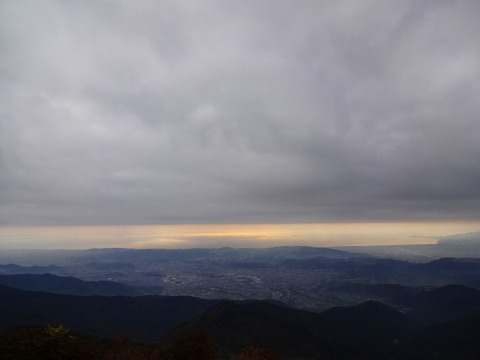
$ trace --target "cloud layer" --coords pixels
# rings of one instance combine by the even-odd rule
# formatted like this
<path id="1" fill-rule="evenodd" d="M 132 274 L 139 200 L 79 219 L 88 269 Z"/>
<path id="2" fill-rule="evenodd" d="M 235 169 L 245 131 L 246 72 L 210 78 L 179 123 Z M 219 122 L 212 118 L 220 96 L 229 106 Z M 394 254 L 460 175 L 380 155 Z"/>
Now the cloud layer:
<path id="1" fill-rule="evenodd" d="M 480 41 L 480 3 L 476 1 L 401 0 L 339 1 L 186 1 L 0 1 L 0 225 L 72 225 L 200 223 L 252 223 L 439 220 L 478 219 L 480 200 Z"/>

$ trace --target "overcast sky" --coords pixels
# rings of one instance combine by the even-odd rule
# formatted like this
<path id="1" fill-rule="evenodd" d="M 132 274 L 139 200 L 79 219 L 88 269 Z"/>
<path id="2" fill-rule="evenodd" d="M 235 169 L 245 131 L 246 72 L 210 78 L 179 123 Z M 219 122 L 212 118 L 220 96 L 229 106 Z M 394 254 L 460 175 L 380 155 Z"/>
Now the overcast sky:
<path id="1" fill-rule="evenodd" d="M 0 0 L 0 226 L 138 224 L 350 222 L 478 220 L 480 211 L 480 1 L 405 0 L 319 1 L 245 0 L 95 1 Z"/>

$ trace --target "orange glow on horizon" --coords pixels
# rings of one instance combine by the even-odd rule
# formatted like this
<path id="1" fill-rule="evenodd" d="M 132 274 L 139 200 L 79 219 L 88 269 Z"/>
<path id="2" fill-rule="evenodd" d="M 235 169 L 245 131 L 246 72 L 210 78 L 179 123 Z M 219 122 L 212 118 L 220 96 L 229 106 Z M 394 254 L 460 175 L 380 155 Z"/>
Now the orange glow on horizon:
<path id="1" fill-rule="evenodd" d="M 439 237 L 480 231 L 480 221 L 458 222 L 392 223 L 337 223 L 295 224 L 205 224 L 93 226 L 31 227 L 0 227 L 0 248 L 52 248 L 77 249 L 109 247 L 152 248 L 163 248 L 221 247 L 225 246 L 238 247 L 264 247 L 294 245 L 327 246 L 424 244 L 435 243 Z"/>

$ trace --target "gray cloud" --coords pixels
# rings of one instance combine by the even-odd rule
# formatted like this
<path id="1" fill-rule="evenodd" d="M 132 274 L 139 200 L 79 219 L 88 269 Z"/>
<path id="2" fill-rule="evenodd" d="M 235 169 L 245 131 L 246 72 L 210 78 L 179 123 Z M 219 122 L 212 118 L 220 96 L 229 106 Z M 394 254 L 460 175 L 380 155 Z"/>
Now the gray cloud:
<path id="1" fill-rule="evenodd" d="M 284 222 L 440 220 L 449 219 L 477 219 L 480 200 L 480 123 L 477 118 L 480 111 L 480 4 L 476 1 L 256 1 L 81 1 L 1 1 L 0 6 L 0 222 L 4 225 Z"/>

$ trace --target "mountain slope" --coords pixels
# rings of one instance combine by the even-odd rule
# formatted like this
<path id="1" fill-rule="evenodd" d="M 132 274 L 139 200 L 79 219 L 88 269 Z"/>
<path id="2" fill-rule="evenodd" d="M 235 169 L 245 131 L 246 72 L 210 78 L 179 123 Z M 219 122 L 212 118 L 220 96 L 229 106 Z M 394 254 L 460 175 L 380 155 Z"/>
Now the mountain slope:
<path id="1" fill-rule="evenodd" d="M 35 291 L 84 296 L 98 295 L 103 296 L 116 296 L 120 295 L 127 296 L 132 296 L 145 295 L 147 292 L 139 288 L 111 281 L 83 281 L 77 278 L 60 276 L 48 274 L 28 274 L 6 275 L 0 275 L 0 285 L 30 291 Z"/>
<path id="2" fill-rule="evenodd" d="M 157 340 L 164 333 L 180 323 L 194 318 L 217 302 L 190 297 L 164 297 L 152 296 L 130 297 L 117 296 L 113 297 L 93 296 L 79 296 L 65 295 L 37 292 L 31 292 L 0 286 L 0 330 L 5 330 L 17 326 L 59 323 L 73 330 L 106 338 L 118 337 L 124 335 L 129 335 L 136 340 L 147 341 Z"/>
<path id="3" fill-rule="evenodd" d="M 480 314 L 480 290 L 462 285 L 449 285 L 433 289 L 415 294 L 399 296 L 392 300 L 406 309 L 408 315 L 427 324 L 445 322 L 460 319 L 464 317 Z"/>
<path id="4" fill-rule="evenodd" d="M 320 318 L 328 320 L 342 328 L 344 332 L 347 331 L 369 340 L 373 341 L 389 343 L 398 338 L 403 338 L 416 331 L 421 328 L 421 324 L 401 313 L 391 307 L 376 301 L 367 301 L 356 306 L 332 308 L 321 313 Z"/>
<path id="5" fill-rule="evenodd" d="M 480 337 L 480 315 L 474 316 L 447 323 L 438 324 L 431 326 L 411 340 L 406 347 L 406 358 L 413 360 L 419 360 L 433 358 L 440 360 L 455 360 L 459 359 L 466 360 L 473 360 L 479 358 L 480 350 L 480 343 L 478 340 Z"/>
<path id="6" fill-rule="evenodd" d="M 261 301 L 237 302 L 226 301 L 218 304 L 196 318 L 180 326 L 169 334 L 169 339 L 190 332 L 205 332 L 211 340 L 220 347 L 222 354 L 227 357 L 248 346 L 259 346 L 274 352 L 282 359 L 300 358 L 305 359 L 333 359 L 337 360 L 358 359 L 393 359 L 397 358 L 394 340 L 400 337 L 405 337 L 419 329 L 417 324 L 388 306 L 379 303 L 369 302 L 356 307 L 336 308 L 331 311 L 319 314 L 285 307 Z"/>

